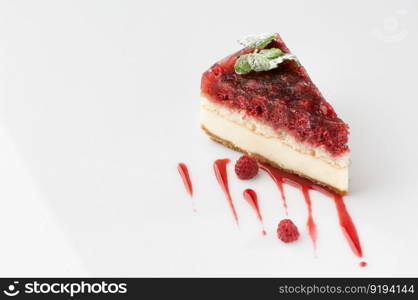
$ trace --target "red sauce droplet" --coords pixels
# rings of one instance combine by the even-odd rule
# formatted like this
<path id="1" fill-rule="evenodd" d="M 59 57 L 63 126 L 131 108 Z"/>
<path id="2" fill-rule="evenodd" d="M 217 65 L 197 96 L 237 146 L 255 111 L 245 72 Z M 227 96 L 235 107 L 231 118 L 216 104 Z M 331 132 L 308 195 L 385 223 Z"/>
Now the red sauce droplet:
<path id="1" fill-rule="evenodd" d="M 363 261 L 359 263 L 360 267 L 366 267 L 367 266 L 367 262 Z"/>
<path id="2" fill-rule="evenodd" d="M 219 159 L 215 161 L 213 165 L 216 178 L 224 193 L 227 199 L 232 212 L 234 218 L 237 225 L 239 225 L 238 215 L 237 214 L 231 195 L 229 190 L 227 173 L 226 166 L 230 161 L 229 159 Z"/>
<path id="3" fill-rule="evenodd" d="M 346 238 L 355 255 L 362 258 L 362 250 L 359 238 L 354 224 L 345 206 L 342 196 L 335 194 L 334 197 L 335 204 L 337 209 L 340 223 L 341 227 Z"/>
<path id="4" fill-rule="evenodd" d="M 312 212 L 312 206 L 310 197 L 309 192 L 309 188 L 308 188 L 304 186 L 303 185 L 302 190 L 308 209 L 308 217 L 307 224 L 309 235 L 312 241 L 314 248 L 316 248 L 317 235 L 316 226 L 316 225 L 313 219 Z"/>
<path id="5" fill-rule="evenodd" d="M 305 200 L 307 200 L 308 191 L 311 189 L 315 190 L 329 197 L 333 198 L 337 209 L 340 224 L 345 236 L 355 255 L 362 258 L 362 250 L 359 238 L 354 224 L 345 206 L 342 196 L 327 188 L 317 185 L 309 180 L 274 167 L 267 164 L 260 163 L 260 168 L 267 172 L 273 179 L 276 183 L 281 180 L 283 182 L 291 185 L 302 190 L 304 194 Z M 307 202 L 309 208 L 310 198 Z M 309 218 L 308 220 L 308 230 L 309 228 Z M 315 241 L 316 239 L 316 233 L 315 235 Z"/>
<path id="6" fill-rule="evenodd" d="M 192 197 L 193 195 L 193 189 L 189 174 L 186 164 L 181 162 L 180 164 L 179 162 L 177 167 L 184 184 L 186 190 L 188 194 Z"/>
<path id="7" fill-rule="evenodd" d="M 244 189 L 243 195 L 244 199 L 252 206 L 255 211 L 260 222 L 262 226 L 262 235 L 266 235 L 267 234 L 264 228 L 263 220 L 259 206 L 258 199 L 257 195 L 255 191 L 251 189 L 246 189 L 245 191 Z"/>
<path id="8" fill-rule="evenodd" d="M 282 177 L 276 176 L 275 176 L 270 172 L 268 170 L 264 169 L 270 176 L 276 184 L 280 192 L 281 197 L 285 211 L 286 216 L 288 216 L 288 210 L 287 203 L 285 195 L 283 186 L 283 182 Z M 260 165 L 261 167 L 263 166 L 261 165 Z"/>

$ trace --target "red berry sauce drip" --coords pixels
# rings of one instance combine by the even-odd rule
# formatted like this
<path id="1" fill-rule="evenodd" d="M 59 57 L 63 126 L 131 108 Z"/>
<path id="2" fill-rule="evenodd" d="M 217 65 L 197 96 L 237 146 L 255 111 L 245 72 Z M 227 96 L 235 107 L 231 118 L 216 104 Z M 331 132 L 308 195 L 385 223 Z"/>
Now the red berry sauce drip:
<path id="1" fill-rule="evenodd" d="M 255 191 L 251 189 L 246 189 L 245 191 L 244 189 L 243 195 L 244 199 L 252 206 L 255 211 L 260 222 L 262 226 L 262 235 L 264 235 L 265 236 L 267 234 L 265 229 L 264 227 L 263 220 L 259 206 L 258 199 L 257 195 Z"/>
<path id="2" fill-rule="evenodd" d="M 312 212 L 312 206 L 310 197 L 309 192 L 309 188 L 305 187 L 307 186 L 302 186 L 302 192 L 304 196 L 308 209 L 308 217 L 307 224 L 309 235 L 312 241 L 314 248 L 316 248 L 317 235 L 316 226 L 316 225 L 313 219 Z"/>
<path id="3" fill-rule="evenodd" d="M 231 195 L 229 190 L 227 173 L 226 166 L 230 161 L 229 159 L 219 159 L 215 161 L 213 165 L 216 178 L 224 193 L 227 199 L 235 220 L 236 224 L 239 225 L 238 215 L 237 214 Z"/>
<path id="4" fill-rule="evenodd" d="M 186 165 L 186 164 L 181 162 L 180 164 L 179 162 L 177 167 L 184 184 L 186 190 L 188 194 L 192 197 L 193 195 L 193 187 L 190 178 L 187 166 Z"/>
<path id="5" fill-rule="evenodd" d="M 302 190 L 306 201 L 308 194 L 309 202 L 311 201 L 308 193 L 306 192 L 312 189 L 318 191 L 327 196 L 333 198 L 337 209 L 340 225 L 348 242 L 356 256 L 362 257 L 362 250 L 359 238 L 354 224 L 345 206 L 342 196 L 327 188 L 317 185 L 309 180 L 282 170 L 263 163 L 259 163 L 261 169 L 265 171 L 273 178 L 275 182 L 280 181 L 291 185 Z M 308 229 L 309 231 L 309 224 Z M 315 239 L 316 241 L 316 234 Z"/>
<path id="6" fill-rule="evenodd" d="M 288 216 L 288 212 L 287 201 L 285 195 L 283 184 L 283 182 L 282 178 L 277 176 L 273 176 L 272 173 L 271 173 L 267 171 L 267 172 L 270 176 L 272 179 L 276 184 L 280 192 L 281 197 L 286 216 Z"/>
<path id="7" fill-rule="evenodd" d="M 357 231 L 347 210 L 346 209 L 342 196 L 334 193 L 334 199 L 338 214 L 341 227 L 346 238 L 353 251 L 358 257 L 362 257 L 362 250 Z"/>
<path id="8" fill-rule="evenodd" d="M 182 179 L 186 190 L 190 197 L 193 197 L 193 188 L 189 173 L 186 164 L 181 162 L 180 164 L 179 162 L 177 168 Z M 192 202 L 193 207 L 193 211 L 197 212 L 194 206 L 194 203 Z"/>

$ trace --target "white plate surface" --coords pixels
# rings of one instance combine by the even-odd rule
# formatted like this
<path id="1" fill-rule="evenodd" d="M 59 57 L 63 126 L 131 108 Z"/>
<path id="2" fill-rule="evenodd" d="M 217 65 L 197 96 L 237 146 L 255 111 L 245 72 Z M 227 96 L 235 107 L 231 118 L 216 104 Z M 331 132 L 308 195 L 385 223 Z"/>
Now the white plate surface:
<path id="1" fill-rule="evenodd" d="M 367 276 L 417 276 L 418 228 L 417 124 L 418 8 L 415 1 L 276 1 L 267 3 L 214 1 L 151 1 L 5 1 L 0 4 L 0 232 L 2 239 L 0 254 L 0 276 Z M 287 246 L 274 238 L 275 227 L 284 214 L 276 187 L 265 174 L 250 182 L 237 181 L 229 164 L 231 189 L 241 221 L 240 229 L 236 228 L 224 197 L 213 175 L 212 162 L 217 158 L 237 159 L 239 155 L 208 140 L 198 128 L 199 87 L 201 73 L 217 60 L 238 49 L 236 40 L 247 34 L 277 30 L 305 66 L 315 82 L 342 118 L 351 125 L 351 193 L 345 200 L 359 233 L 368 267 L 360 269 L 342 234 L 333 202 L 317 193 L 312 193 L 313 212 L 318 228 L 318 248 L 315 256 L 305 228 L 307 210 L 301 194 L 286 185 L 290 216 L 300 228 L 301 240 Z M 241 197 L 242 189 L 252 187 L 258 192 L 269 235 L 262 237 L 254 213 Z M 197 214 L 193 210 L 176 169 L 178 161 L 188 163 L 195 189 Z"/>

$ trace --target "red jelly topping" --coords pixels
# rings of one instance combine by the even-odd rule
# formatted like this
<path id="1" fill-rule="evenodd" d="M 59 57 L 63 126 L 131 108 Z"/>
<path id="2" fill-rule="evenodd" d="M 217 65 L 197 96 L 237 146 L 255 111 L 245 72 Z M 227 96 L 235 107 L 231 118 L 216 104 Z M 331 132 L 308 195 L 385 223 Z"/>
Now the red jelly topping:
<path id="1" fill-rule="evenodd" d="M 285 130 L 300 142 L 304 142 L 316 147 L 322 146 L 334 156 L 342 154 L 348 150 L 348 126 L 338 117 L 331 105 L 327 102 L 309 77 L 305 69 L 296 62 L 289 60 L 280 64 L 278 68 L 269 71 L 253 72 L 242 75 L 236 74 L 234 68 L 235 61 L 240 55 L 254 51 L 252 49 L 245 48 L 215 64 L 203 74 L 201 85 L 202 94 L 211 100 L 233 108 L 245 110 L 247 114 L 256 118 L 268 124 L 277 130 Z M 266 48 L 278 47 L 284 52 L 289 53 L 288 49 L 278 35 Z"/>

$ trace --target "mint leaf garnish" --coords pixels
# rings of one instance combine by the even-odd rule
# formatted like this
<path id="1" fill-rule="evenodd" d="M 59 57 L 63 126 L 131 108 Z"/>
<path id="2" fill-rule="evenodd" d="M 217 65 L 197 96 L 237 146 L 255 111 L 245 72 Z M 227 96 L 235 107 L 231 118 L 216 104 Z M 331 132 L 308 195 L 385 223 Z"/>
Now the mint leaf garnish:
<path id="1" fill-rule="evenodd" d="M 275 66 L 271 68 L 273 69 L 278 67 L 277 66 L 286 60 L 293 60 L 299 63 L 298 59 L 297 59 L 296 55 L 290 53 L 286 53 L 274 59 L 270 60 L 270 62 L 271 66 Z"/>
<path id="2" fill-rule="evenodd" d="M 240 40 L 239 41 L 240 44 L 245 47 L 261 49 L 265 47 L 269 44 L 270 44 L 272 40 L 276 37 L 276 33 L 263 33 L 265 34 L 253 35 L 249 35 Z"/>
<path id="3" fill-rule="evenodd" d="M 277 48 L 272 48 L 270 49 L 264 49 L 259 52 L 258 53 L 264 56 L 269 59 L 273 59 L 278 57 L 284 53 L 279 49 Z"/>
<path id="4" fill-rule="evenodd" d="M 270 65 L 271 69 L 275 68 L 281 63 L 286 60 L 293 60 L 299 63 L 298 59 L 297 58 L 294 54 L 287 53 L 282 55 L 277 57 L 277 58 L 270 60 Z"/>
<path id="5" fill-rule="evenodd" d="M 268 34 L 254 35 L 250 35 L 239 41 L 241 45 L 255 49 L 252 53 L 242 55 L 236 60 L 234 68 L 237 74 L 246 74 L 252 71 L 267 71 L 279 67 L 277 66 L 286 60 L 293 60 L 300 64 L 296 56 L 290 53 L 284 53 L 278 48 L 262 49 L 270 44 L 272 40 L 277 36 L 273 33 L 266 33 Z"/>
<path id="6" fill-rule="evenodd" d="M 258 71 L 260 71 L 269 70 L 270 66 L 270 62 L 269 58 L 259 53 L 250 53 L 252 54 L 247 54 L 247 59 L 248 63 L 251 68 L 251 70 Z"/>
<path id="7" fill-rule="evenodd" d="M 237 60 L 236 60 L 234 68 L 236 73 L 239 74 L 244 74 L 249 73 L 252 69 L 252 68 L 248 61 L 248 54 L 240 56 Z"/>

